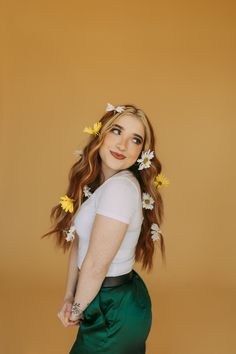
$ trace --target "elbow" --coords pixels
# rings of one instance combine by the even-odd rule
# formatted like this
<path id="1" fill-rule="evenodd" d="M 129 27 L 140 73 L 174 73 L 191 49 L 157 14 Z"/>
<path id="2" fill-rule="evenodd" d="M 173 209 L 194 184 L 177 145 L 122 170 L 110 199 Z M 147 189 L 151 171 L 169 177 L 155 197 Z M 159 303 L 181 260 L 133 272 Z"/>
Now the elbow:
<path id="1" fill-rule="evenodd" d="M 102 275 L 106 274 L 109 268 L 109 264 L 106 264 L 97 260 L 91 259 L 87 258 L 89 259 L 85 259 L 82 266 L 84 265 L 86 267 L 94 274 L 100 276 L 98 275 Z"/>

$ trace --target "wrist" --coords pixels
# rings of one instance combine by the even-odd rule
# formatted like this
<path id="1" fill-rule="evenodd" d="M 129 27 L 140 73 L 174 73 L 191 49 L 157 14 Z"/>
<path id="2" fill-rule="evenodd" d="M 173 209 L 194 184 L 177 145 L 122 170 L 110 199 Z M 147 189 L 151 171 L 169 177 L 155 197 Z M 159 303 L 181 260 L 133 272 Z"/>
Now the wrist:
<path id="1" fill-rule="evenodd" d="M 73 302 L 74 300 L 74 295 L 72 294 L 68 294 L 64 296 L 64 303 L 66 301 Z"/>

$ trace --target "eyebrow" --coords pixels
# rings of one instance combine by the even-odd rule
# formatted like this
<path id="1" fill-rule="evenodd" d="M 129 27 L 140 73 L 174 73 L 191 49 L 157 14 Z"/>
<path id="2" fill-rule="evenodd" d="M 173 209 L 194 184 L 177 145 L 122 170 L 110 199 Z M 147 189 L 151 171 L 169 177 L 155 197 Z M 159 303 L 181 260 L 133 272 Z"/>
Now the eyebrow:
<path id="1" fill-rule="evenodd" d="M 122 130 L 124 130 L 124 127 L 123 127 L 118 124 L 115 124 L 111 127 L 118 127 Z M 142 141 L 143 143 L 143 140 L 144 142 L 143 137 L 136 133 L 133 134 L 133 135 L 140 138 Z"/>

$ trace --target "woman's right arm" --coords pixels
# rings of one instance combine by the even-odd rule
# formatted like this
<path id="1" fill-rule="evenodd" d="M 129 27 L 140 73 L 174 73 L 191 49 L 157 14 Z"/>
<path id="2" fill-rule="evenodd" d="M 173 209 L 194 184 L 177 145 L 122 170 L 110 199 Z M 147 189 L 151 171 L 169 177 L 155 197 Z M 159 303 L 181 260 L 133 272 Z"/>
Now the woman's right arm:
<path id="1" fill-rule="evenodd" d="M 77 283 L 79 275 L 79 270 L 77 265 L 78 249 L 78 244 L 79 240 L 77 235 L 76 234 L 71 247 L 71 248 L 68 261 L 68 266 L 67 275 L 66 288 L 65 292 L 64 301 L 71 300 L 73 300 L 75 293 Z"/>
<path id="2" fill-rule="evenodd" d="M 80 323 L 79 320 L 74 322 L 69 320 L 70 315 L 76 289 L 79 275 L 79 270 L 77 266 L 78 246 L 78 238 L 76 235 L 71 246 L 68 262 L 67 278 L 65 294 L 62 306 L 57 315 L 65 327 L 66 326 L 73 325 L 77 325 Z"/>

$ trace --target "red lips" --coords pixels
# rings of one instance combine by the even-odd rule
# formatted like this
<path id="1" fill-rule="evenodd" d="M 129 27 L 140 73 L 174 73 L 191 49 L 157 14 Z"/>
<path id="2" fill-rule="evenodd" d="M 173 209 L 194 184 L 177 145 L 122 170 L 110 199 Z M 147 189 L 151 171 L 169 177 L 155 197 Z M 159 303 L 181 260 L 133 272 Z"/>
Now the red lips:
<path id="1" fill-rule="evenodd" d="M 116 158 L 120 160 L 125 158 L 125 156 L 121 154 L 116 153 L 112 151 L 110 151 L 112 155 Z"/>

